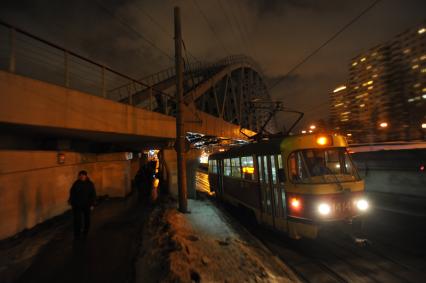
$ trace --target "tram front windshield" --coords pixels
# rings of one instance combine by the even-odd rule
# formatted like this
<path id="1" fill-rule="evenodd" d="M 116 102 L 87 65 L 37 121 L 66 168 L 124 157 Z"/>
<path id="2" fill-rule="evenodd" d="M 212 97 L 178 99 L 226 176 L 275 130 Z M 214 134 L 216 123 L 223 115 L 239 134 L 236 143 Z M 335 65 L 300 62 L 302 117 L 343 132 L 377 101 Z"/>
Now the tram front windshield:
<path id="1" fill-rule="evenodd" d="M 328 148 L 326 149 L 307 149 L 294 152 L 290 155 L 289 162 L 290 177 L 294 183 L 329 183 L 354 181 L 359 180 L 359 176 L 348 153 L 345 148 Z"/>

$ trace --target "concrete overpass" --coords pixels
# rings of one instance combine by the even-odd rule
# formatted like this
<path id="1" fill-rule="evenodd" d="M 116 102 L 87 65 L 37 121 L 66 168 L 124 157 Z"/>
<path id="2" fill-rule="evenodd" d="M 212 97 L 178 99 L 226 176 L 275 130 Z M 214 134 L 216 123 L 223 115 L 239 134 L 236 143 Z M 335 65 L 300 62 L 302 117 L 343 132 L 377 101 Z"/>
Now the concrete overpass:
<path id="1" fill-rule="evenodd" d="M 142 149 L 151 148 L 162 149 L 161 156 L 164 174 L 172 194 L 176 187 L 176 156 L 173 146 L 176 134 L 175 129 L 174 74 L 172 68 L 142 79 L 135 79 L 8 24 L 0 23 L 0 35 L 8 40 L 7 48 L 0 49 L 0 69 L 0 111 L 0 222 L 5 224 L 0 228 L 0 240 L 10 236 L 67 210 L 68 191 L 79 170 L 87 170 L 95 183 L 99 194 L 114 197 L 124 197 L 130 192 L 132 180 L 139 166 L 138 152 Z M 241 127 L 256 131 L 266 115 L 262 110 L 250 109 L 250 101 L 254 99 L 268 100 L 269 96 L 261 75 L 253 62 L 245 57 L 235 56 L 217 62 L 188 65 L 185 71 L 186 131 L 238 140 L 246 138 L 240 132 Z M 199 151 L 193 150 L 188 153 L 188 184 L 194 183 L 193 172 L 197 166 Z"/>

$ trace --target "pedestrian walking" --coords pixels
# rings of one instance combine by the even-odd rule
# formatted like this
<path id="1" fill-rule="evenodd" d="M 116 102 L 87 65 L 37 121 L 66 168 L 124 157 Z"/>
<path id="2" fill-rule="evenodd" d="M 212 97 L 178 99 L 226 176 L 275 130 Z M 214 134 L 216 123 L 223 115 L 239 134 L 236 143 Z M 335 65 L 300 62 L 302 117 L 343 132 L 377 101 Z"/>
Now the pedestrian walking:
<path id="1" fill-rule="evenodd" d="M 95 204 L 96 197 L 96 193 L 95 188 L 93 182 L 89 178 L 87 172 L 83 170 L 78 173 L 78 178 L 71 187 L 68 202 L 72 207 L 74 222 L 74 238 L 79 239 L 82 235 L 86 237 L 89 231 L 90 225 L 90 217 L 91 211 Z"/>

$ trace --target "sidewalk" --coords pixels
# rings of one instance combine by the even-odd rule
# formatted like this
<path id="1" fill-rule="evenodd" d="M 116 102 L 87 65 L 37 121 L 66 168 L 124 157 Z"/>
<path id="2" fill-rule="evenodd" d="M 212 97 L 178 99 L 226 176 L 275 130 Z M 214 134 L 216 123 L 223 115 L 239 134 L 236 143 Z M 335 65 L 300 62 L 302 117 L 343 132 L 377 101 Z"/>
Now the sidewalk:
<path id="1" fill-rule="evenodd" d="M 147 213 L 143 207 L 137 205 L 137 199 L 134 195 L 124 199 L 111 199 L 105 201 L 93 210 L 92 221 L 92 226 L 87 240 L 73 241 L 72 224 L 72 217 L 70 212 L 60 216 L 51 223 L 43 224 L 15 238 L 0 242 L 0 283 L 17 282 L 91 282 L 132 282 L 134 275 L 134 259 L 137 254 L 142 235 L 141 230 Z"/>
<path id="2" fill-rule="evenodd" d="M 150 228 L 146 231 L 142 251 L 136 263 L 136 282 L 187 282 L 291 282 L 298 281 L 296 276 L 290 270 L 256 239 L 237 223 L 233 223 L 218 209 L 208 200 L 189 200 L 190 214 L 183 214 L 176 211 L 175 203 L 169 200 L 161 203 L 159 207 L 155 209 L 151 216 L 148 224 Z"/>

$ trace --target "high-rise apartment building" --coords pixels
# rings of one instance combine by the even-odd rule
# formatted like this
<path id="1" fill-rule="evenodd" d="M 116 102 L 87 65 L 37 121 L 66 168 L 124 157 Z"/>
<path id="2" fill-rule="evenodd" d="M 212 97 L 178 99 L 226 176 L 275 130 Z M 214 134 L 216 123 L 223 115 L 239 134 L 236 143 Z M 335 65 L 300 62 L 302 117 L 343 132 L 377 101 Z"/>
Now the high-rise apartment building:
<path id="1" fill-rule="evenodd" d="M 345 85 L 336 88 L 330 95 L 330 121 L 336 131 L 347 134 L 353 142 L 374 142 L 425 139 L 426 131 L 426 24 L 403 32 L 388 42 L 381 44 L 362 53 L 352 59 L 349 65 L 349 78 Z"/>

